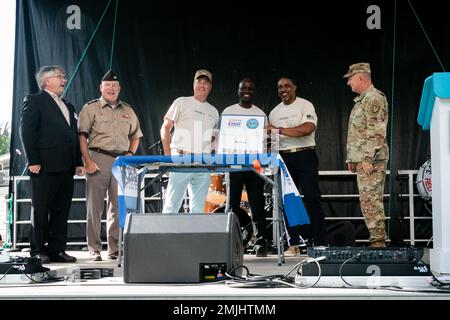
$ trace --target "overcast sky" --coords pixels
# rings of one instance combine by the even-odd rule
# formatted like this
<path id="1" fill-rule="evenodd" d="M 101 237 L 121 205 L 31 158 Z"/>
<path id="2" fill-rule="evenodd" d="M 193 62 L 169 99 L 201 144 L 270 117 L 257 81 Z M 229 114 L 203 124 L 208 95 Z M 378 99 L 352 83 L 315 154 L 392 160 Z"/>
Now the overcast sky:
<path id="1" fill-rule="evenodd" d="M 2 76 L 2 82 L 0 86 L 0 123 L 11 122 L 12 97 L 13 83 L 14 44 L 15 28 L 15 0 L 0 0 L 0 73 Z"/>

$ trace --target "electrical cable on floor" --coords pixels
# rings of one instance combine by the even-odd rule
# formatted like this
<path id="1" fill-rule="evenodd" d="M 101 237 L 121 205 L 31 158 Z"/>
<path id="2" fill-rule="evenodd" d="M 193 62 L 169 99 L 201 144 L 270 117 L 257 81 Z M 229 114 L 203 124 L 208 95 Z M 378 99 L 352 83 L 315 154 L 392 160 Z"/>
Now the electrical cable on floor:
<path id="1" fill-rule="evenodd" d="M 296 284 L 293 286 L 297 288 L 302 288 L 304 289 L 313 287 L 320 281 L 322 272 L 319 261 L 323 260 L 326 258 L 324 257 L 319 257 L 315 259 L 310 257 L 308 257 L 296 265 L 287 272 L 284 277 L 288 278 L 290 273 L 296 269 L 296 280 L 298 275 L 299 281 L 300 281 L 303 276 L 302 271 L 302 266 L 305 264 L 314 262 L 316 264 L 318 271 L 317 279 L 310 285 L 305 286 L 301 286 Z"/>
<path id="2" fill-rule="evenodd" d="M 262 288 L 285 287 L 291 287 L 299 289 L 306 289 L 315 286 L 319 281 L 321 277 L 321 270 L 319 261 L 324 259 L 324 257 L 320 257 L 316 259 L 308 257 L 298 263 L 285 274 L 281 275 L 278 274 L 265 276 L 249 273 L 248 269 L 245 265 L 240 265 L 232 269 L 229 273 L 224 274 L 230 279 L 225 282 L 231 287 L 240 288 Z M 303 265 L 309 263 L 316 263 L 318 270 L 317 280 L 310 285 L 305 286 L 297 285 L 296 280 L 297 276 L 302 277 L 301 268 Z M 234 271 L 241 268 L 245 269 L 248 273 L 244 276 L 234 275 Z M 297 275 L 293 277 L 289 275 L 295 270 Z"/>
<path id="3" fill-rule="evenodd" d="M 432 285 L 438 289 L 442 290 L 449 289 L 450 289 L 450 282 L 444 282 L 438 279 L 430 269 L 429 272 L 431 276 L 433 281 L 431 282 L 431 286 Z M 420 262 L 424 263 L 421 259 Z M 443 288 L 446 287 L 448 288 Z"/>
<path id="4" fill-rule="evenodd" d="M 199 286 L 225 284 L 235 288 L 281 288 L 290 287 L 300 289 L 312 288 L 318 283 L 321 278 L 321 271 L 319 261 L 323 259 L 306 258 L 300 262 L 283 275 L 273 275 L 263 276 L 255 274 L 251 274 L 246 266 L 240 265 L 232 269 L 229 274 L 225 273 L 229 280 L 224 280 L 206 283 L 184 284 L 170 284 L 176 286 Z M 431 293 L 446 294 L 450 293 L 450 288 L 444 288 L 450 284 L 440 281 L 430 272 L 431 276 L 436 283 L 442 283 L 442 285 L 430 284 L 436 287 L 435 289 L 425 289 L 404 287 L 392 286 L 381 286 L 373 287 L 353 285 L 344 279 L 342 274 L 343 266 L 352 260 L 352 258 L 347 260 L 341 265 L 340 272 L 341 279 L 349 286 L 345 287 L 323 287 L 321 288 L 340 289 L 365 289 L 391 291 L 398 292 Z M 298 285 L 296 279 L 289 275 L 295 270 L 297 275 L 301 275 L 301 266 L 305 264 L 315 262 L 318 268 L 318 275 L 316 281 L 310 285 L 306 286 Z M 10 288 L 19 287 L 23 288 L 26 287 L 59 287 L 65 284 L 56 284 L 54 280 L 50 281 L 37 281 L 29 277 L 25 274 L 34 283 L 30 284 L 1 284 L 0 287 L 6 287 Z M 85 286 L 108 287 L 122 285 L 122 283 L 99 283 L 95 281 L 82 283 Z M 241 268 L 246 271 L 246 275 L 241 276 L 232 273 Z M 63 280 L 67 280 L 67 277 L 54 278 L 54 279 Z M 146 286 L 149 284 L 136 284 L 132 286 Z M 167 284 L 152 284 L 152 286 L 164 286 Z M 10 271 L 9 269 L 0 279 L 3 279 Z M 71 284 L 66 281 L 66 285 Z"/>
<path id="5" fill-rule="evenodd" d="M 373 287 L 358 285 L 354 285 L 348 282 L 344 279 L 343 272 L 342 272 L 344 265 L 348 263 L 353 260 L 357 259 L 362 255 L 358 254 L 357 255 L 350 258 L 344 261 L 339 268 L 339 276 L 344 283 L 348 286 L 352 288 L 365 289 L 386 289 L 388 290 L 393 289 L 397 290 L 401 290 L 404 288 L 397 286 L 381 286 L 383 285 Z M 370 277 L 374 275 L 373 274 L 368 276 Z"/>
<path id="6" fill-rule="evenodd" d="M 350 283 L 345 280 L 342 272 L 344 265 L 355 259 L 359 258 L 362 255 L 358 254 L 357 255 L 350 258 L 344 261 L 339 268 L 339 276 L 344 283 L 348 286 L 352 288 L 363 289 L 385 289 L 392 288 L 401 289 L 401 287 L 393 286 L 379 286 L 373 287 L 358 285 L 354 285 Z M 374 275 L 372 274 L 373 275 L 369 275 L 369 277 Z"/>
<path id="7" fill-rule="evenodd" d="M 404 288 L 397 286 L 382 286 L 382 285 L 374 287 L 364 286 L 358 285 L 354 285 L 350 283 L 345 280 L 342 272 L 344 265 L 355 259 L 359 258 L 362 255 L 358 254 L 357 255 L 346 260 L 342 263 L 339 269 L 339 275 L 342 281 L 348 286 L 352 288 L 367 289 L 384 289 L 390 290 L 392 289 L 397 290 L 401 290 Z M 369 275 L 369 277 L 374 275 L 372 274 L 373 275 Z"/>
<path id="8" fill-rule="evenodd" d="M 256 274 L 251 274 L 248 268 L 244 265 L 238 265 L 228 272 L 225 272 L 225 275 L 230 279 L 225 281 L 225 283 L 233 287 L 256 287 L 260 288 L 265 287 L 275 287 L 280 285 L 272 281 L 277 278 L 283 277 L 283 275 L 272 275 L 264 276 Z M 235 271 L 240 269 L 245 269 L 247 275 L 241 276 L 235 274 Z"/>
<path id="9" fill-rule="evenodd" d="M 13 266 L 12 264 L 2 276 L 1 275 L 0 281 L 4 279 L 13 268 Z"/>
<path id="10" fill-rule="evenodd" d="M 62 281 L 66 279 L 64 277 L 60 277 L 56 278 L 52 276 L 47 272 L 49 271 L 43 272 L 42 273 L 44 276 L 45 274 L 46 279 L 40 280 L 35 280 L 30 274 L 23 271 L 19 269 L 23 275 L 34 283 L 49 283 L 51 282 Z M 8 275 L 11 270 L 13 270 L 15 265 L 11 265 L 11 266 L 5 273 L 4 272 L 0 278 L 0 282 L 1 281 Z"/>
<path id="11" fill-rule="evenodd" d="M 398 286 L 375 286 L 373 287 L 357 285 L 353 285 L 346 281 L 343 276 L 342 272 L 344 265 L 351 261 L 359 256 L 360 254 L 348 259 L 342 263 L 339 269 L 339 275 L 342 281 L 349 286 L 348 288 L 364 289 L 381 290 L 395 291 L 404 292 L 408 292 L 431 293 L 450 293 L 450 287 L 448 291 L 437 286 L 438 290 L 434 290 L 410 288 L 406 288 Z M 430 270 L 429 273 L 436 282 L 442 282 L 437 279 Z M 450 283 L 444 283 L 443 282 L 444 286 L 450 285 Z M 420 260 L 421 263 L 425 265 L 424 261 Z"/>
<path id="12" fill-rule="evenodd" d="M 50 271 L 46 271 L 41 273 L 44 275 L 43 279 L 39 280 L 35 280 L 30 274 L 23 272 L 21 273 L 26 277 L 34 283 L 49 283 L 62 281 L 67 280 L 67 277 L 54 277 L 48 272 Z"/>

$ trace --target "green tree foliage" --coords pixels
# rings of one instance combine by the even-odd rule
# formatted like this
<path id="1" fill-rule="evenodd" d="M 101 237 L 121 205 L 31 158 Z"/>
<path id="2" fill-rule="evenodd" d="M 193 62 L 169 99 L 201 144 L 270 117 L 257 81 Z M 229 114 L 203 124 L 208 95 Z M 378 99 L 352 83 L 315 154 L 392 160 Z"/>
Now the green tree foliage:
<path id="1" fill-rule="evenodd" d="M 2 155 L 8 153 L 9 153 L 10 143 L 10 135 L 9 124 L 7 123 L 4 123 L 0 124 L 0 155 Z"/>

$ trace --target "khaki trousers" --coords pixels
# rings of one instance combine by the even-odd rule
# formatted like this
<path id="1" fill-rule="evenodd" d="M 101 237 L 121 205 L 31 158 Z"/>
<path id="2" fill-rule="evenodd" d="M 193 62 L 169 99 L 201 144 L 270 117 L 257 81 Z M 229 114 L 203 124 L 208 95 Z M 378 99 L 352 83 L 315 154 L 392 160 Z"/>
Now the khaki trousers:
<path id="1" fill-rule="evenodd" d="M 105 198 L 107 195 L 107 210 L 106 215 L 107 223 L 106 227 L 108 254 L 117 253 L 118 249 L 119 228 L 118 224 L 119 214 L 118 216 L 117 183 L 111 171 L 115 158 L 90 150 L 89 153 L 92 160 L 96 163 L 100 170 L 92 174 L 86 173 L 86 197 L 87 219 L 86 232 L 88 248 L 90 252 L 98 251 L 99 253 L 102 249 L 101 236 L 101 220 L 102 214 L 105 208 Z"/>

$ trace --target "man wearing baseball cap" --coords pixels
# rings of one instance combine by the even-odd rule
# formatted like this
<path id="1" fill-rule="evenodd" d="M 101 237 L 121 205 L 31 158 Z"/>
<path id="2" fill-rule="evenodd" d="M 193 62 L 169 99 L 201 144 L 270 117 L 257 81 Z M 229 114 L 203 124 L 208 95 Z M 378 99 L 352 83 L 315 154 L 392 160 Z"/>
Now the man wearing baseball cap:
<path id="1" fill-rule="evenodd" d="M 388 119 L 388 104 L 385 95 L 373 86 L 371 78 L 371 69 L 369 63 L 362 62 L 350 65 L 348 72 L 342 77 L 347 78 L 347 85 L 358 95 L 354 100 L 354 105 L 349 118 L 347 142 L 347 155 L 346 162 L 349 171 L 356 172 L 360 198 L 361 210 L 370 235 L 370 247 L 385 247 L 386 236 L 383 197 L 387 164 L 389 152 L 386 140 L 386 131 Z"/>
<path id="2" fill-rule="evenodd" d="M 214 131 L 218 127 L 219 117 L 218 110 L 207 101 L 212 88 L 212 73 L 205 69 L 200 69 L 195 72 L 193 85 L 194 96 L 176 98 L 170 107 L 164 118 L 164 122 L 160 131 L 163 148 L 165 155 L 174 155 L 211 153 Z M 180 209 L 186 191 L 188 188 L 190 198 L 189 205 L 191 213 L 197 213 L 204 212 L 204 208 L 210 182 L 210 174 L 197 172 L 190 173 L 174 172 L 170 173 L 164 201 L 163 213 L 178 213 Z M 170 134 L 171 128 L 175 128 L 172 137 Z"/>

